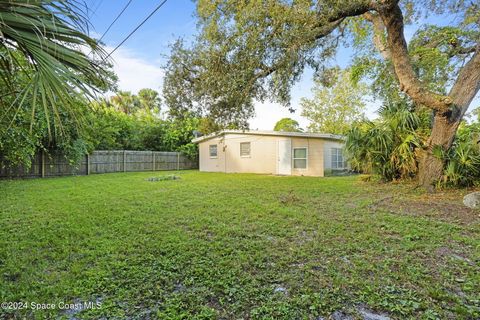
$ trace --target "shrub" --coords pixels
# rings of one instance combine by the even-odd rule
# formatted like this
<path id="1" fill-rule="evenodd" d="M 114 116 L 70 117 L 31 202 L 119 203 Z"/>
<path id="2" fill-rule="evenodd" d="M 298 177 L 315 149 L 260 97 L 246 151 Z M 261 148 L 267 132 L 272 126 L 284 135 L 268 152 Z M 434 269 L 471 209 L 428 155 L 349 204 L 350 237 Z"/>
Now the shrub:
<path id="1" fill-rule="evenodd" d="M 385 181 L 415 178 L 418 170 L 418 159 L 417 150 L 423 147 L 423 143 L 429 135 L 431 124 L 431 114 L 423 110 L 414 110 L 406 104 L 400 104 L 383 107 L 379 111 L 380 117 L 372 122 L 367 120 L 355 123 L 346 135 L 346 154 L 352 169 L 363 173 L 379 175 Z M 437 182 L 437 187 L 465 187 L 477 184 L 480 180 L 480 123 L 478 119 L 471 124 L 461 123 L 456 138 L 451 148 L 446 152 L 442 149 L 433 149 L 434 155 L 442 159 L 445 165 L 442 178 Z"/>

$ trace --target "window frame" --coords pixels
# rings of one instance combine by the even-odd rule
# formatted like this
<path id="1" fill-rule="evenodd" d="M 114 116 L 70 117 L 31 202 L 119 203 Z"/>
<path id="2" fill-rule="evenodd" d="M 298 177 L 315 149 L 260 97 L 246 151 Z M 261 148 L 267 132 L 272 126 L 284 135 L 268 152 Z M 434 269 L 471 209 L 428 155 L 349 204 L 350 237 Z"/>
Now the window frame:
<path id="1" fill-rule="evenodd" d="M 218 158 L 218 144 L 209 144 L 209 155 L 210 159 L 214 159 Z M 215 156 L 212 156 L 211 147 L 215 146 L 213 147 L 215 147 Z"/>
<path id="2" fill-rule="evenodd" d="M 344 156 L 342 148 L 331 148 L 331 168 L 334 169 L 342 170 L 347 168 L 347 163 Z M 339 156 L 340 156 L 342 161 L 339 161 Z M 339 164 L 341 165 L 339 168 Z M 335 161 L 334 159 L 335 156 Z"/>
<path id="3" fill-rule="evenodd" d="M 251 142 L 249 141 L 245 141 L 247 142 L 240 142 L 239 147 L 239 151 L 241 159 L 242 158 L 250 158 L 251 156 Z M 249 148 L 248 146 L 248 155 L 242 155 L 242 144 L 248 144 Z"/>
<path id="4" fill-rule="evenodd" d="M 308 147 L 306 146 L 304 147 L 296 147 L 292 148 L 292 157 L 293 163 L 292 165 L 293 169 L 298 170 L 308 170 Z M 305 158 L 296 158 L 295 155 L 295 150 L 299 150 L 297 149 L 305 149 Z M 296 168 L 295 165 L 295 160 L 305 160 L 305 168 Z"/>

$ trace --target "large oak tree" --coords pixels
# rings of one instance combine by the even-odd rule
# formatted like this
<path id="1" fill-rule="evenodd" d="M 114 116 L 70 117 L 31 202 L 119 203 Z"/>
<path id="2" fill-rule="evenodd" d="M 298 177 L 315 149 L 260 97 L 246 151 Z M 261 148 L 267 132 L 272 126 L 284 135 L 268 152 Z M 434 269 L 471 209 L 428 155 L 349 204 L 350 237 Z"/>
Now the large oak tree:
<path id="1" fill-rule="evenodd" d="M 223 0 L 199 0 L 197 8 L 200 32 L 194 47 L 186 48 L 179 42 L 173 49 L 165 84 L 166 102 L 176 96 L 174 103 L 169 105 L 172 109 L 184 107 L 186 101 L 194 108 L 229 119 L 249 118 L 253 113 L 253 101 L 268 99 L 289 106 L 291 86 L 300 78 L 307 67 L 314 68 L 317 78 L 322 78 L 338 48 L 352 45 L 358 60 L 362 61 L 366 70 L 376 58 L 382 58 L 384 67 L 375 75 L 381 79 L 380 85 L 406 99 L 416 106 L 424 106 L 432 110 L 434 118 L 431 134 L 420 153 L 419 179 L 423 185 L 430 186 L 441 175 L 443 168 L 442 160 L 434 156 L 435 149 L 450 149 L 458 126 L 480 87 L 480 9 L 477 1 L 432 0 L 415 1 L 383 0 L 298 0 L 292 1 L 270 0 L 259 1 Z M 408 46 L 404 35 L 406 23 L 418 28 Z M 423 23 L 428 15 L 443 17 L 442 26 Z M 185 101 L 178 101 L 179 93 L 189 93 L 181 96 Z M 372 56 L 370 48 L 376 48 L 376 56 Z M 389 73 L 394 83 L 386 80 Z"/>

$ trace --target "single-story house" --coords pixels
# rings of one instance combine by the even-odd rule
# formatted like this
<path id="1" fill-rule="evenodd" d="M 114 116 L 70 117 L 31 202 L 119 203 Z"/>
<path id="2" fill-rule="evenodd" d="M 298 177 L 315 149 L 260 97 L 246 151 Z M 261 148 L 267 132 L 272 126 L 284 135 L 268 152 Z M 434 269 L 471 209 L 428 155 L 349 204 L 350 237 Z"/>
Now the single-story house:
<path id="1" fill-rule="evenodd" d="M 196 138 L 192 141 L 199 144 L 199 171 L 234 173 L 254 173 L 288 175 L 323 176 L 337 170 L 347 170 L 347 164 L 343 156 L 344 137 L 338 135 L 318 133 L 287 132 L 273 131 L 254 131 L 227 130 Z"/>

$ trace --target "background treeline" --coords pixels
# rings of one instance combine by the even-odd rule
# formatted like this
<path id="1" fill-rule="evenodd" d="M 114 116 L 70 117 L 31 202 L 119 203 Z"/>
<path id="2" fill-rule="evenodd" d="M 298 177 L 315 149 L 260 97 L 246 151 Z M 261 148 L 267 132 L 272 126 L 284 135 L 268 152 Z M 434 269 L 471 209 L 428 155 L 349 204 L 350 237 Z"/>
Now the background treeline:
<path id="1" fill-rule="evenodd" d="M 127 92 L 121 92 L 109 98 L 91 102 L 79 100 L 76 114 L 71 114 L 59 108 L 58 115 L 47 114 L 44 109 L 34 110 L 35 121 L 31 121 L 33 107 L 27 103 L 16 111 L 15 119 L 9 122 L 7 117 L 3 118 L 0 134 L 0 153 L 9 166 L 20 164 L 29 165 L 32 157 L 37 151 L 42 150 L 47 152 L 60 151 L 73 163 L 85 154 L 94 150 L 143 150 L 166 151 L 180 151 L 195 159 L 197 153 L 197 148 L 191 141 L 194 137 L 194 133 L 204 121 L 196 117 L 187 114 L 180 118 L 173 118 L 161 113 L 160 104 L 160 99 L 156 91 L 149 89 L 142 89 L 137 96 Z M 53 121 L 47 119 L 54 116 L 59 116 L 59 125 L 49 127 L 49 123 Z M 147 98 L 143 97 L 148 92 Z"/>
<path id="2" fill-rule="evenodd" d="M 100 90 L 99 98 L 92 98 L 80 93 L 71 97 L 74 103 L 65 106 L 60 99 L 54 108 L 46 107 L 40 102 L 43 98 L 42 93 L 33 91 L 22 94 L 22 88 L 28 85 L 30 73 L 16 72 L 9 86 L 1 86 L 0 91 L 0 104 L 2 105 L 0 117 L 0 156 L 3 166 L 30 165 L 33 156 L 40 151 L 48 153 L 61 152 L 73 164 L 84 155 L 94 150 L 110 150 L 119 149 L 136 150 L 181 151 L 193 159 L 197 157 L 197 147 L 190 142 L 194 137 L 194 131 L 199 130 L 214 130 L 208 127 L 209 121 L 194 116 L 186 112 L 175 117 L 161 110 L 162 103 L 159 93 L 151 89 L 143 89 L 135 94 L 116 90 L 116 76 L 111 72 L 106 82 L 96 85 Z M 104 93 L 117 91 L 107 98 Z M 18 54 L 17 59 L 23 59 Z"/>
<path id="3" fill-rule="evenodd" d="M 197 148 L 191 141 L 194 137 L 194 132 L 198 130 L 201 123 L 201 119 L 185 113 L 182 117 L 171 117 L 166 113 L 161 113 L 159 96 L 156 91 L 149 89 L 139 90 L 139 95 L 133 95 L 128 92 L 120 92 L 111 98 L 94 103 L 88 117 L 89 126 L 86 130 L 86 136 L 91 144 L 89 148 L 105 150 L 121 149 L 134 150 L 175 151 L 182 151 L 192 158 L 197 156 Z M 150 99 L 143 98 L 142 93 L 148 92 Z"/>

